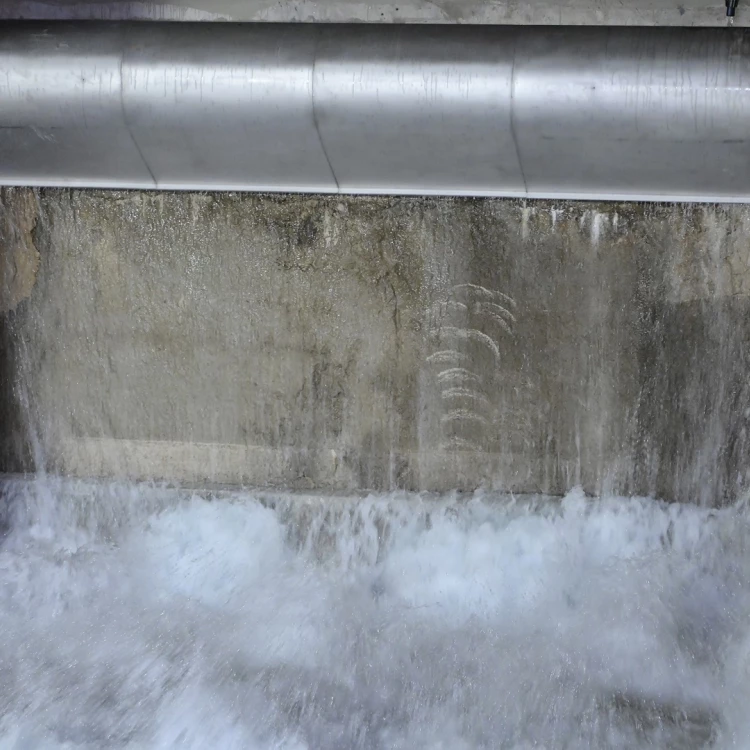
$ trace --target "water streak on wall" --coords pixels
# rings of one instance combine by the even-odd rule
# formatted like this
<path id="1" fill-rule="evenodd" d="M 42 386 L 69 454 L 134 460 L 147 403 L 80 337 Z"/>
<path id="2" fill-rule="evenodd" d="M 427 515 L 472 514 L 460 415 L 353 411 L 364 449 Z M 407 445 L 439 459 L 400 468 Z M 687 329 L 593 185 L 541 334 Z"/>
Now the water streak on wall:
<path id="1" fill-rule="evenodd" d="M 6 224 L 22 204 L 35 206 L 34 242 L 42 260 L 31 296 L 3 317 L 4 470 L 32 469 L 30 434 L 38 442 L 37 461 L 53 472 L 340 490 L 404 488 L 434 490 L 488 486 L 515 491 L 562 492 L 578 482 L 591 492 L 651 493 L 717 505 L 744 491 L 748 449 L 750 320 L 750 211 L 745 207 L 527 202 L 499 200 L 179 194 L 46 190 L 3 192 L 0 217 Z"/>

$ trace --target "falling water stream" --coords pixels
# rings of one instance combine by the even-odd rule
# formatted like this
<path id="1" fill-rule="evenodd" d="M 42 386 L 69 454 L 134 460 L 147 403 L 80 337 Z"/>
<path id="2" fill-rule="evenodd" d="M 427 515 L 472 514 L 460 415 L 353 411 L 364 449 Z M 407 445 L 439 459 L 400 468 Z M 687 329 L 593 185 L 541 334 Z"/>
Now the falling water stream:
<path id="1" fill-rule="evenodd" d="M 576 490 L 562 500 L 484 494 L 437 496 L 393 494 L 361 498 L 219 491 L 194 492 L 149 485 L 40 480 L 9 479 L 2 485 L 3 539 L 0 549 L 0 749 L 97 748 L 260 748 L 309 749 L 642 748 L 746 747 L 750 745 L 750 512 L 741 505 L 721 510 L 614 497 L 592 501 Z"/>
<path id="2" fill-rule="evenodd" d="M 167 437 L 187 441 L 177 445 L 283 446 L 298 428 L 304 433 L 292 444 L 302 454 L 342 420 L 328 419 L 345 395 L 353 400 L 365 393 L 351 419 L 376 407 L 395 421 L 406 399 L 371 401 L 377 363 L 396 349 L 375 349 L 408 328 L 415 366 L 383 379 L 395 393 L 424 376 L 421 393 L 434 422 L 413 448 L 500 456 L 513 443 L 495 440 L 501 420 L 521 448 L 515 463 L 578 455 L 577 467 L 560 487 L 580 481 L 581 434 L 591 462 L 605 472 L 609 452 L 642 450 L 647 468 L 661 462 L 680 503 L 649 498 L 588 497 L 578 488 L 563 498 L 487 492 L 356 496 L 184 488 L 156 484 L 71 480 L 43 474 L 0 478 L 0 750 L 540 750 L 750 748 L 750 495 L 741 501 L 750 390 L 746 386 L 746 298 L 701 278 L 724 279 L 718 257 L 746 260 L 746 243 L 728 252 L 726 237 L 746 237 L 749 224 L 713 212 L 694 220 L 700 243 L 719 236 L 713 254 L 682 253 L 682 236 L 691 236 L 680 212 L 646 220 L 669 238 L 665 277 L 674 286 L 647 278 L 657 302 L 636 300 L 638 268 L 627 265 L 637 256 L 660 258 L 655 247 L 625 246 L 628 223 L 601 214 L 553 209 L 542 238 L 560 230 L 564 242 L 554 246 L 529 241 L 503 260 L 513 284 L 484 270 L 496 267 L 502 233 L 484 240 L 484 249 L 458 263 L 450 250 L 430 261 L 446 280 L 425 308 L 424 342 L 422 298 L 401 299 L 381 338 L 370 335 L 380 320 L 379 296 L 349 330 L 339 322 L 358 311 L 364 285 L 340 274 L 337 296 L 328 293 L 330 275 L 341 273 L 338 246 L 321 292 L 278 264 L 276 235 L 263 222 L 214 236 L 213 216 L 260 216 L 278 206 L 74 195 L 39 205 L 43 266 L 27 310 L 20 310 L 13 331 L 18 421 L 25 424 L 33 467 L 57 466 L 44 453 L 55 447 L 55 429 L 75 448 L 101 437 L 148 447 Z M 253 436 L 227 429 L 203 429 L 206 413 L 221 426 L 248 425 L 265 399 L 284 408 L 288 425 Z M 99 220 L 89 225 L 76 217 L 122 211 L 120 223 L 106 226 L 107 236 L 152 227 L 147 241 L 99 245 Z M 318 308 L 301 306 L 297 318 L 286 313 L 308 296 L 334 305 L 314 344 L 299 320 Z M 359 356 L 370 369 L 353 385 L 344 377 L 360 360 L 328 345 L 345 336 L 368 345 Z M 357 430 L 339 441 L 353 455 L 366 452 L 378 433 Z M 618 414 L 631 415 L 651 443 L 631 446 Z M 506 227 L 491 213 L 462 215 L 467 227 Z M 320 359 L 276 356 L 293 339 Z M 454 214 L 424 214 L 419 226 L 451 226 Z M 519 232 L 525 243 L 536 216 L 524 205 Z M 256 324 L 271 349 L 248 343 L 246 329 Z M 322 212 L 347 237 L 338 204 Z M 92 474 L 118 468 L 116 446 L 112 464 L 82 463 Z M 246 277 L 246 236 L 260 236 Z M 174 222 L 186 205 L 201 220 Z M 259 381 L 242 380 L 257 356 Z M 616 229 L 619 257 L 603 244 Z M 283 418 L 260 409 L 265 428 Z M 214 244 L 233 262 L 213 263 Z M 675 299 L 663 310 L 660 295 L 671 288 Z M 260 301 L 235 308 L 216 299 Z M 565 264 L 548 266 L 548 259 L 572 253 Z M 689 283 L 670 268 L 693 269 Z M 526 301 L 532 287 L 545 309 Z M 638 314 L 620 315 L 634 298 Z M 196 394 L 210 394 L 191 412 Z M 449 479 L 418 486 L 454 486 Z"/>

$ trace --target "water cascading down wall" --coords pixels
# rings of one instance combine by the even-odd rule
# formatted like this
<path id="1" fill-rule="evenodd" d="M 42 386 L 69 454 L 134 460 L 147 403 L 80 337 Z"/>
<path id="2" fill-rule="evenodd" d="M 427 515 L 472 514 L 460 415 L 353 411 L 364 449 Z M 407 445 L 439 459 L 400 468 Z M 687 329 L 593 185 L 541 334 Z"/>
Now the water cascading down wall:
<path id="1" fill-rule="evenodd" d="M 0 34 L 0 257 L 2 361 L 0 470 L 325 490 L 470 489 L 483 486 L 516 492 L 562 493 L 578 483 L 590 492 L 638 493 L 718 505 L 738 497 L 747 489 L 750 448 L 750 35 L 741 29 L 673 29 L 25 23 L 2 27 Z"/>

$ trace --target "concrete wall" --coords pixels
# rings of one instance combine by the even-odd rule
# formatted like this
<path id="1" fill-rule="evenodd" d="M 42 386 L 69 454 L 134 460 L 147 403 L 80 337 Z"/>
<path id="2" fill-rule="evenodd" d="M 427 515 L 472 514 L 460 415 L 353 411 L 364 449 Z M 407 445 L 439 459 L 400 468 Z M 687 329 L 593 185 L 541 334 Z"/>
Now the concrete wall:
<path id="1" fill-rule="evenodd" d="M 580 482 L 590 492 L 652 493 L 718 505 L 743 490 L 748 452 L 750 325 L 750 209 L 743 207 L 537 203 L 500 200 L 169 194 L 5 190 L 0 205 L 4 257 L 41 256 L 34 289 L 25 288 L 2 318 L 6 368 L 0 373 L 5 409 L 2 469 L 18 470 L 40 465 L 64 473 L 341 490 L 402 488 L 440 490 L 480 486 L 559 493 Z"/>
<path id="2" fill-rule="evenodd" d="M 570 0 L 432 0 L 382 0 L 378 1 L 356 0 L 6 0 L 0 5 L 0 18 L 83 19 L 116 19 L 200 21 L 351 22 L 390 23 L 468 23 L 513 24 L 719 26 L 727 24 L 723 0 Z M 744 0 L 740 0 L 734 21 L 735 25 L 748 25 L 750 20 Z"/>

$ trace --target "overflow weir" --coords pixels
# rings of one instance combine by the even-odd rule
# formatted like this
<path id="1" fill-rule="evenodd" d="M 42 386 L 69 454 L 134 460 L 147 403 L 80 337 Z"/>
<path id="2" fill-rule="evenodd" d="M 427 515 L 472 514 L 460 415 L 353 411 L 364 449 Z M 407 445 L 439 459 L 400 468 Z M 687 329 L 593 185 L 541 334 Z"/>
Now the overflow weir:
<path id="1" fill-rule="evenodd" d="M 41 459 L 52 473 L 349 491 L 367 489 L 451 490 L 487 486 L 505 491 L 561 494 L 579 484 L 589 493 L 648 494 L 720 505 L 741 495 L 746 485 L 750 272 L 750 32 L 739 29 L 91 23 L 6 22 L 0 33 L 0 235 L 3 251 L 3 470 L 32 472 Z"/>
<path id="2" fill-rule="evenodd" d="M 731 4 L 737 28 L 201 23 L 132 23 L 137 18 L 256 20 L 292 12 L 284 0 L 137 2 L 11 0 L 0 4 L 0 604 L 0 746 L 20 750 L 206 750 L 529 750 L 533 748 L 720 750 L 750 746 L 750 101 L 750 41 L 743 1 Z M 525 20 L 629 19 L 622 2 L 409 2 L 380 10 L 383 19 Z M 692 24 L 711 20 L 705 0 L 635 0 L 638 17 Z M 328 18 L 371 17 L 377 5 L 294 3 L 295 20 L 314 9 Z"/>

